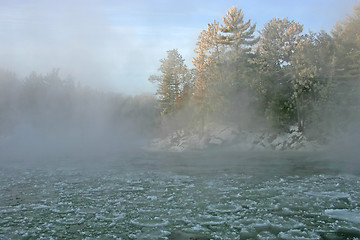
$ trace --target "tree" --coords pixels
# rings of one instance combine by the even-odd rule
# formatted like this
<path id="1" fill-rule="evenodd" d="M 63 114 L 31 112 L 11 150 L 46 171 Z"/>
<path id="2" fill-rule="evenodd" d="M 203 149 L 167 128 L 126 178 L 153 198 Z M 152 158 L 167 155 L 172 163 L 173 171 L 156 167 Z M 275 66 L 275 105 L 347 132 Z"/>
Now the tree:
<path id="1" fill-rule="evenodd" d="M 235 7 L 231 7 L 223 17 L 222 26 L 215 20 L 207 25 L 207 29 L 202 31 L 198 38 L 197 47 L 194 52 L 198 55 L 193 60 L 195 67 L 195 84 L 194 99 L 198 104 L 200 111 L 202 124 L 204 124 L 204 118 L 210 114 L 215 114 L 219 112 L 223 115 L 225 111 L 229 111 L 234 104 L 235 99 L 238 99 L 236 95 L 239 94 L 239 90 L 245 86 L 248 78 L 247 72 L 250 68 L 248 60 L 251 54 L 252 46 L 256 43 L 258 39 L 254 37 L 255 25 L 249 20 L 245 22 L 243 12 Z"/>
<path id="2" fill-rule="evenodd" d="M 21 84 L 14 73 L 0 68 L 0 137 L 4 134 L 9 134 L 13 129 L 19 119 L 17 116 L 17 112 L 16 110 L 18 102 L 18 97 L 17 93 L 19 91 Z"/>
<path id="3" fill-rule="evenodd" d="M 335 52 L 333 62 L 334 60 L 334 75 L 330 104 L 332 109 L 337 109 L 332 111 L 338 113 L 336 117 L 337 121 L 332 124 L 334 129 L 346 129 L 349 125 L 349 119 L 357 119 L 360 114 L 359 108 L 360 100 L 359 94 L 360 84 L 360 30 L 360 2 L 355 6 L 353 8 L 353 13 L 337 23 L 331 33 L 334 39 Z"/>
<path id="4" fill-rule="evenodd" d="M 198 118 L 200 121 L 200 125 L 201 131 L 204 131 L 205 125 L 205 120 L 210 113 L 214 112 L 218 105 L 222 103 L 221 97 L 216 92 L 216 86 L 217 82 L 223 82 L 223 73 L 221 68 L 221 64 L 223 51 L 222 46 L 219 40 L 219 23 L 215 20 L 207 25 L 207 30 L 203 30 L 198 37 L 197 48 L 194 50 L 197 56 L 193 58 L 193 63 L 195 67 L 194 72 L 194 90 L 193 99 L 196 104 Z"/>
<path id="5" fill-rule="evenodd" d="M 319 33 L 310 33 L 303 36 L 296 48 L 294 53 L 291 58 L 291 70 L 293 75 L 291 83 L 292 83 L 293 93 L 292 98 L 295 104 L 296 116 L 299 129 L 304 130 L 306 125 L 310 124 L 314 124 L 315 121 L 321 121 L 320 110 L 329 99 L 334 83 L 334 71 L 335 67 L 334 54 L 334 41 L 330 35 L 323 31 Z"/>
<path id="6" fill-rule="evenodd" d="M 247 53 L 251 51 L 251 46 L 255 44 L 258 40 L 258 38 L 255 38 L 254 35 L 256 24 L 251 24 L 251 20 L 244 22 L 244 15 L 241 9 L 238 10 L 237 7 L 233 6 L 227 11 L 226 15 L 222 16 L 223 24 L 220 28 L 221 33 L 223 33 L 220 38 L 223 44 L 230 46 L 233 51 L 237 52 L 239 51 Z"/>
<path id="7" fill-rule="evenodd" d="M 159 106 L 161 110 L 161 115 L 166 115 L 171 113 L 175 111 L 175 107 L 178 100 L 180 96 L 186 85 L 190 85 L 191 75 L 184 62 L 184 60 L 180 54 L 179 54 L 177 49 L 167 51 L 167 58 L 160 60 L 161 64 L 158 70 L 162 73 L 159 76 L 153 75 L 149 77 L 149 81 L 153 83 L 158 83 L 158 88 L 156 93 L 159 97 Z"/>
<path id="8" fill-rule="evenodd" d="M 197 100 L 203 102 L 207 96 L 206 95 L 206 91 L 209 87 L 210 79 L 222 79 L 222 73 L 220 68 L 220 64 L 222 60 L 221 54 L 223 53 L 219 39 L 219 23 L 215 20 L 207 25 L 207 30 L 203 30 L 199 36 L 196 44 L 197 48 L 194 50 L 197 56 L 193 58 L 193 63 L 195 67 L 195 95 Z"/>
<path id="9" fill-rule="evenodd" d="M 59 120 L 59 128 L 61 123 L 63 127 L 73 119 L 75 109 L 74 104 L 75 98 L 74 100 L 75 85 L 71 78 L 66 79 L 62 79 L 59 74 L 60 69 L 53 69 L 52 71 L 44 75 L 33 72 L 27 77 L 24 82 L 21 96 L 19 101 L 21 111 L 32 121 L 34 126 L 40 127 L 44 128 L 46 124 L 49 127 L 55 127 L 55 124 L 52 123 L 52 119 L 56 116 L 57 120 Z"/>
<path id="10" fill-rule="evenodd" d="M 345 20 L 341 21 L 336 24 L 332 34 L 334 38 L 336 47 L 336 74 L 338 78 L 360 78 L 360 30 L 360 1 L 359 4 L 353 7 L 353 14 L 348 16 Z"/>
<path id="11" fill-rule="evenodd" d="M 226 72 L 231 72 L 230 78 L 232 82 L 231 85 L 235 86 L 237 90 L 242 87 L 248 85 L 247 78 L 249 78 L 248 73 L 251 68 L 249 64 L 249 60 L 252 56 L 252 49 L 254 45 L 258 42 L 259 38 L 255 38 L 254 34 L 256 26 L 256 24 L 251 24 L 251 20 L 244 22 L 244 15 L 241 9 L 238 10 L 237 7 L 231 7 L 227 12 L 222 19 L 223 23 L 220 28 L 221 33 L 220 37 L 221 43 L 228 47 L 226 62 L 227 69 L 231 70 Z"/>
<path id="12" fill-rule="evenodd" d="M 296 50 L 291 58 L 291 62 L 292 70 L 294 75 L 291 82 L 292 86 L 293 93 L 292 98 L 295 105 L 296 115 L 298 125 L 298 129 L 302 131 L 304 129 L 306 116 L 311 109 L 311 105 L 315 102 L 317 95 L 318 88 L 318 84 L 317 80 L 319 67 L 316 63 L 314 56 L 316 54 L 315 35 L 304 36 L 304 37 L 298 44 L 296 47 Z"/>
<path id="13" fill-rule="evenodd" d="M 291 60 L 299 43 L 304 38 L 301 34 L 303 29 L 302 25 L 293 21 L 288 20 L 288 18 L 281 19 L 273 18 L 270 22 L 266 24 L 264 28 L 260 33 L 260 39 L 256 51 L 256 56 L 253 61 L 258 71 L 258 76 L 252 83 L 253 88 L 257 90 L 259 98 L 262 102 L 262 104 L 266 118 L 274 125 L 281 128 L 285 128 L 295 119 L 294 112 L 294 104 L 291 100 L 292 92 Z"/>

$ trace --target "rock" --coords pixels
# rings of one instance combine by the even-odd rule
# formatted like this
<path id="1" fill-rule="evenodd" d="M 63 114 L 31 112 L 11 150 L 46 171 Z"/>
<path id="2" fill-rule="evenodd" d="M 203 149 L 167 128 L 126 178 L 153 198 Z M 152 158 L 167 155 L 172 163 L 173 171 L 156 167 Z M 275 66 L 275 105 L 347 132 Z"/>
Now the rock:
<path id="1" fill-rule="evenodd" d="M 208 141 L 209 144 L 220 145 L 223 143 L 223 140 L 219 138 L 213 136 L 212 138 L 211 136 L 209 143 Z"/>
<path id="2" fill-rule="evenodd" d="M 269 135 L 269 137 L 267 139 L 268 142 L 271 143 L 277 138 L 277 135 L 276 134 L 273 134 Z"/>
<path id="3" fill-rule="evenodd" d="M 219 132 L 217 134 L 217 138 L 222 139 L 222 140 L 230 142 L 234 140 L 236 137 L 238 133 L 236 130 L 229 127 L 227 127 L 225 128 Z"/>
<path id="4" fill-rule="evenodd" d="M 195 133 L 186 133 L 182 130 L 174 132 L 167 137 L 163 138 L 159 138 L 152 140 L 148 149 L 155 150 L 164 150 L 181 152 L 182 151 L 207 149 L 206 148 L 212 146 L 232 145 L 234 150 L 272 150 L 276 151 L 299 150 L 315 150 L 320 146 L 312 142 L 309 142 L 296 127 L 291 127 L 289 133 L 278 133 L 280 134 L 269 133 L 265 131 L 252 132 L 244 131 L 239 131 L 236 127 L 220 125 L 208 130 L 205 134 Z"/>

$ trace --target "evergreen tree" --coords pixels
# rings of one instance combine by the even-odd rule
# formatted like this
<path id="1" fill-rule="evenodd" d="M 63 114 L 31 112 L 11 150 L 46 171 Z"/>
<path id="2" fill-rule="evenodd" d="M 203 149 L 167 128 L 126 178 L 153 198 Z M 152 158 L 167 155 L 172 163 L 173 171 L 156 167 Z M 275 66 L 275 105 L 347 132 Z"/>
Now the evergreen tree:
<path id="1" fill-rule="evenodd" d="M 259 98 L 262 102 L 265 116 L 272 124 L 280 128 L 284 128 L 295 119 L 294 110 L 294 104 L 291 100 L 292 94 L 291 59 L 296 50 L 297 46 L 303 37 L 301 34 L 303 29 L 302 25 L 293 21 L 289 21 L 287 18 L 283 19 L 274 18 L 268 22 L 260 33 L 261 36 L 256 51 L 256 56 L 253 61 L 257 65 L 258 74 L 257 78 L 252 84 L 253 88 L 257 90 Z"/>
<path id="2" fill-rule="evenodd" d="M 360 102 L 359 92 L 360 90 L 360 46 L 360 2 L 355 6 L 353 8 L 353 14 L 346 17 L 343 21 L 339 21 L 335 26 L 332 32 L 331 32 L 334 39 L 335 50 L 334 65 L 334 78 L 330 103 L 332 109 L 336 109 L 336 112 L 341 113 L 337 116 L 337 122 L 332 124 L 334 129 L 346 129 L 349 125 L 349 119 L 357 119 L 360 114 L 359 106 Z"/>
<path id="3" fill-rule="evenodd" d="M 207 25 L 207 30 L 203 30 L 198 37 L 197 48 L 194 50 L 197 56 L 193 58 L 193 63 L 195 67 L 194 74 L 194 92 L 193 99 L 197 106 L 198 119 L 200 120 L 200 128 L 202 132 L 205 127 L 205 120 L 209 114 L 213 113 L 219 106 L 223 102 L 221 96 L 217 95 L 216 90 L 217 81 L 222 82 L 223 76 L 221 65 L 223 51 L 222 46 L 219 40 L 219 23 L 215 20 Z"/>
<path id="4" fill-rule="evenodd" d="M 345 20 L 341 21 L 336 24 L 332 34 L 335 40 L 336 48 L 336 74 L 338 78 L 360 78 L 360 30 L 360 2 L 358 5 L 353 7 L 353 14 L 348 16 Z"/>
<path id="5" fill-rule="evenodd" d="M 316 37 L 314 34 L 310 34 L 303 37 L 296 47 L 295 51 L 291 58 L 291 64 L 293 76 L 291 81 L 292 87 L 292 99 L 296 113 L 296 117 L 299 130 L 304 130 L 305 126 L 305 120 L 307 120 L 308 116 L 312 109 L 312 105 L 318 100 L 319 90 L 321 87 L 318 81 L 320 77 L 318 73 L 320 67 L 317 63 L 317 45 L 315 41 Z"/>
<path id="6" fill-rule="evenodd" d="M 209 90 L 211 83 L 210 79 L 219 79 L 223 78 L 220 66 L 222 59 L 223 48 L 222 50 L 221 45 L 219 38 L 219 23 L 214 20 L 213 22 L 207 25 L 207 30 L 203 30 L 199 36 L 196 44 L 197 48 L 194 50 L 197 56 L 193 58 L 193 63 L 195 67 L 195 96 L 201 103 L 207 96 L 206 90 Z"/>
<path id="7" fill-rule="evenodd" d="M 159 97 L 159 106 L 161 110 L 161 115 L 166 115 L 171 113 L 175 111 L 175 107 L 183 90 L 185 86 L 189 84 L 191 77 L 189 70 L 187 68 L 181 55 L 179 54 L 177 49 L 167 51 L 167 58 L 160 60 L 161 64 L 158 70 L 162 73 L 159 76 L 153 75 L 149 77 L 149 81 L 153 83 L 158 83 L 158 88 L 156 93 Z"/>
<path id="8" fill-rule="evenodd" d="M 212 114 L 221 111 L 224 115 L 224 111 L 229 110 L 238 93 L 239 89 L 245 87 L 248 76 L 246 74 L 250 68 L 248 59 L 251 51 L 251 47 L 259 40 L 254 37 L 255 24 L 252 25 L 250 20 L 244 22 L 243 12 L 235 7 L 231 7 L 223 18 L 223 24 L 221 25 L 215 20 L 208 24 L 207 30 L 203 30 L 198 38 L 197 47 L 195 50 L 196 56 L 193 61 L 195 68 L 195 86 L 194 99 L 199 103 L 202 118 L 210 113 Z"/>
<path id="9" fill-rule="evenodd" d="M 310 126 L 314 128 L 326 118 L 322 114 L 326 108 L 338 101 L 347 102 L 341 106 L 351 105 L 352 98 L 346 96 L 355 96 L 358 88 L 353 88 L 360 77 L 360 9 L 359 5 L 354 8 L 353 15 L 338 23 L 332 32 L 332 36 L 325 32 L 303 34 L 303 25 L 287 18 L 282 19 L 274 18 L 268 22 L 260 32 L 260 37 L 255 37 L 256 24 L 252 24 L 250 20 L 245 21 L 243 11 L 235 7 L 230 8 L 222 18 L 221 24 L 215 20 L 207 25 L 206 29 L 201 32 L 198 38 L 195 51 L 196 55 L 192 60 L 195 67 L 191 75 L 187 69 L 181 56 L 174 50 L 168 51 L 168 58 L 161 60 L 160 76 L 152 76 L 148 79 L 159 84 L 158 91 L 160 107 L 163 115 L 169 114 L 185 106 L 187 101 L 191 100 L 195 107 L 187 109 L 195 110 L 196 117 L 202 130 L 214 120 L 213 116 L 228 116 L 238 108 L 244 109 L 244 105 L 251 106 L 262 113 L 264 118 L 277 128 L 285 130 L 290 126 L 297 123 L 300 130 L 303 131 Z"/>
<path id="10" fill-rule="evenodd" d="M 227 12 L 222 19 L 223 23 L 220 28 L 221 34 L 220 39 L 223 44 L 228 47 L 226 63 L 227 63 L 227 72 L 230 72 L 230 78 L 232 82 L 233 87 L 237 90 L 244 87 L 248 85 L 249 71 L 252 70 L 250 65 L 249 60 L 252 56 L 251 52 L 254 45 L 258 42 L 259 38 L 255 38 L 254 34 L 256 26 L 256 24 L 251 24 L 251 20 L 244 22 L 244 15 L 241 9 L 238 10 L 237 7 L 231 7 Z"/>
<path id="11" fill-rule="evenodd" d="M 221 33 L 223 33 L 220 38 L 222 41 L 222 43 L 228 45 L 234 52 L 239 53 L 238 51 L 243 52 L 249 53 L 251 51 L 251 47 L 258 41 L 258 38 L 255 38 L 254 35 L 256 24 L 251 24 L 251 20 L 244 22 L 244 15 L 241 9 L 238 10 L 237 7 L 233 6 L 227 11 L 226 15 L 222 16 L 223 24 L 220 28 Z"/>

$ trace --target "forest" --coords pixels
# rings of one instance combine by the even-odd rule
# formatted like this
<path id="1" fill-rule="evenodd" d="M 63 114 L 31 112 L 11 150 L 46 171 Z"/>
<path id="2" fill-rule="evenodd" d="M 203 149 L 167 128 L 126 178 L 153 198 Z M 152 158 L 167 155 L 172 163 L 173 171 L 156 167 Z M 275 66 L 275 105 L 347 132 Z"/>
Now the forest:
<path id="1" fill-rule="evenodd" d="M 289 131 L 290 126 L 297 126 L 299 130 L 310 139 L 325 141 L 329 135 L 348 130 L 351 122 L 359 116 L 360 44 L 360 5 L 353 6 L 353 13 L 337 23 L 329 33 L 322 31 L 305 33 L 302 24 L 288 18 L 274 18 L 264 25 L 263 29 L 256 31 L 256 24 L 246 19 L 242 10 L 235 7 L 230 8 L 222 18 L 221 22 L 214 20 L 199 34 L 194 51 L 196 55 L 192 61 L 195 69 L 189 69 L 177 49 L 167 51 L 167 57 L 160 60 L 159 75 L 150 76 L 149 81 L 157 84 L 158 106 L 160 110 L 165 128 L 180 129 L 203 132 L 213 125 L 219 123 L 234 123 L 244 129 L 256 129 L 261 128 L 276 132 Z"/>
<path id="2" fill-rule="evenodd" d="M 11 161 L 28 159 L 37 160 L 53 158 L 58 160 L 72 158 L 82 160 L 117 155 L 122 151 L 131 151 L 136 147 L 144 145 L 144 141 L 154 134 L 154 127 L 158 112 L 156 108 L 156 98 L 151 94 L 143 94 L 136 96 L 128 96 L 124 94 L 100 91 L 73 81 L 71 78 L 62 78 L 59 73 L 59 69 L 55 69 L 46 74 L 32 73 L 24 79 L 18 79 L 15 73 L 5 70 L 0 70 L 0 159 Z"/>
<path id="3" fill-rule="evenodd" d="M 332 134 L 349 130 L 351 123 L 359 117 L 360 43 L 360 4 L 353 7 L 353 13 L 337 23 L 329 33 L 322 31 L 305 33 L 302 24 L 286 18 L 282 19 L 272 18 L 260 31 L 256 31 L 256 24 L 246 19 L 242 10 L 232 6 L 222 18 L 221 22 L 215 20 L 200 32 L 194 51 L 193 68 L 187 67 L 183 58 L 177 49 L 167 51 L 167 57 L 160 60 L 159 75 L 150 75 L 149 80 L 158 86 L 155 94 L 144 94 L 136 96 L 128 96 L 120 93 L 104 92 L 81 85 L 70 78 L 60 78 L 59 69 L 55 69 L 46 74 L 33 72 L 24 79 L 18 79 L 16 73 L 0 68 L 0 139 L 17 134 L 21 132 L 52 135 L 71 133 L 83 136 L 120 135 L 122 139 L 137 136 L 149 138 L 176 130 L 203 133 L 215 124 L 236 124 L 239 128 L 252 130 L 263 129 L 268 131 L 287 132 L 291 126 L 298 126 L 299 130 L 310 139 L 325 141 Z"/>

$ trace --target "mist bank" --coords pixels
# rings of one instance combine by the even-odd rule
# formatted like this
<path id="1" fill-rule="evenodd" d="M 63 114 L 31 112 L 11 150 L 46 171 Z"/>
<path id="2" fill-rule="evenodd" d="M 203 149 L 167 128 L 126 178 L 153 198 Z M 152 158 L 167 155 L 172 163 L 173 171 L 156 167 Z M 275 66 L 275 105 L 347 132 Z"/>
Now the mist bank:
<path id="1" fill-rule="evenodd" d="M 129 96 L 119 93 L 99 91 L 79 84 L 70 78 L 61 78 L 57 69 L 46 74 L 32 73 L 24 79 L 18 79 L 15 73 L 0 69 L 0 160 L 25 159 L 91 159 L 120 158 L 123 152 L 133 153 L 141 149 L 181 151 L 231 147 L 234 151 L 261 150 L 303 150 L 305 145 L 315 150 L 328 145 L 330 150 L 341 148 L 343 152 L 353 152 L 356 157 L 359 136 L 360 107 L 360 6 L 356 5 L 352 15 L 336 24 L 331 32 L 303 32 L 303 25 L 287 18 L 273 18 L 256 34 L 256 24 L 244 18 L 244 12 L 236 7 L 230 8 L 223 17 L 221 22 L 214 20 L 200 33 L 194 51 L 196 55 L 193 59 L 194 69 L 189 69 L 177 49 L 167 51 L 165 58 L 160 60 L 159 75 L 151 75 L 148 80 L 157 86 L 156 97 L 152 94 Z"/>
<path id="2" fill-rule="evenodd" d="M 125 152 L 135 151 L 145 144 L 154 134 L 157 115 L 156 100 L 152 94 L 144 94 L 136 96 L 129 96 L 120 93 L 106 92 L 99 91 L 89 87 L 80 85 L 71 79 L 64 79 L 59 76 L 59 70 L 55 69 L 46 74 L 32 73 L 24 79 L 18 79 L 15 73 L 4 70 L 0 70 L 0 161 L 22 161 L 39 160 L 60 161 L 65 159 L 84 160 L 111 158 L 118 158 Z"/>

